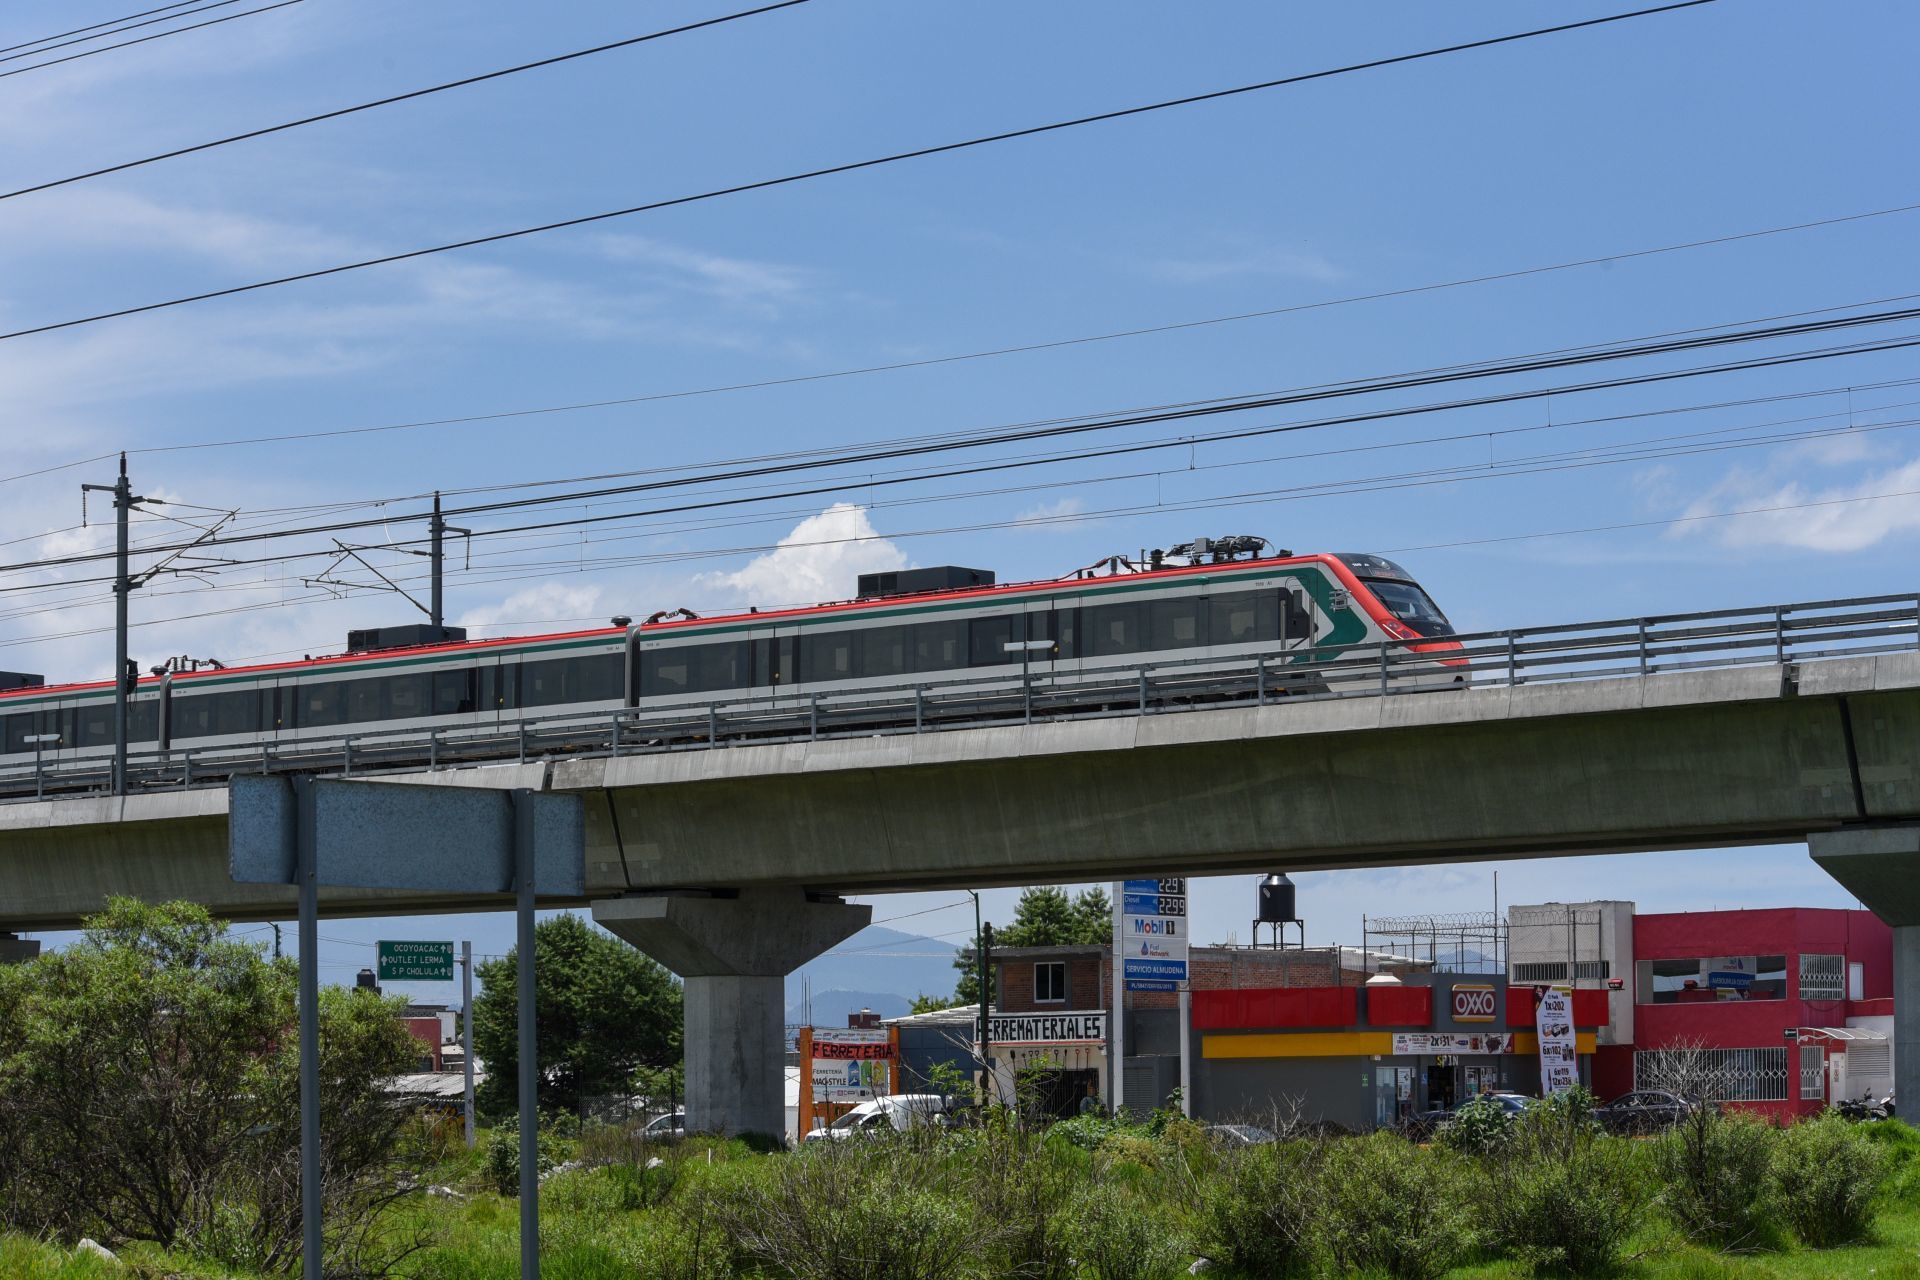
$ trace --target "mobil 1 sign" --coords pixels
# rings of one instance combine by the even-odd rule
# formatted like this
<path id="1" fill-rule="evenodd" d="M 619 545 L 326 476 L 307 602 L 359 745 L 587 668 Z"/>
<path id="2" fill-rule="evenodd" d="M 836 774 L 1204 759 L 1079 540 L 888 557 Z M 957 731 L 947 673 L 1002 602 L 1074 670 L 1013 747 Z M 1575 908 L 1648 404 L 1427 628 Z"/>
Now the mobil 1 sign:
<path id="1" fill-rule="evenodd" d="M 1185 878 L 1125 880 L 1114 885 L 1114 932 L 1116 956 L 1126 990 L 1175 991 L 1187 980 L 1188 943 L 1187 886 Z"/>
<path id="2" fill-rule="evenodd" d="M 380 982 L 436 981 L 451 982 L 454 977 L 454 944 L 449 941 L 402 941 L 380 940 L 377 945 L 377 975 Z"/>

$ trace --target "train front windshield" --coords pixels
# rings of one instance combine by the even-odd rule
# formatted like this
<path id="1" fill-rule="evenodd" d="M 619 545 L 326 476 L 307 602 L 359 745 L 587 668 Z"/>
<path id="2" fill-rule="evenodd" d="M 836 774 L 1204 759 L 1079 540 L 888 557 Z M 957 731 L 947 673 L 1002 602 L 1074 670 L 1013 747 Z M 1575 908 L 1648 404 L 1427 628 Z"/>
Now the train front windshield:
<path id="1" fill-rule="evenodd" d="M 1423 637 L 1440 637 L 1455 634 L 1451 624 L 1422 588 L 1410 581 L 1367 579 L 1366 584 L 1399 622 Z"/>

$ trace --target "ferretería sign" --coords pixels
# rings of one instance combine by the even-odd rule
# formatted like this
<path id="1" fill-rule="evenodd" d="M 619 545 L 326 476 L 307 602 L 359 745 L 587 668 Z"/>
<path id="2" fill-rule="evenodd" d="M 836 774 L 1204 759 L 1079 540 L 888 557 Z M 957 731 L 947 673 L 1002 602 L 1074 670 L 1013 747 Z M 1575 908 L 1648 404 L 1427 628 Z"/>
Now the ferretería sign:
<path id="1" fill-rule="evenodd" d="M 1106 1011 L 1053 1014 L 989 1014 L 989 1034 L 994 1045 L 1041 1044 L 1106 1043 Z"/>

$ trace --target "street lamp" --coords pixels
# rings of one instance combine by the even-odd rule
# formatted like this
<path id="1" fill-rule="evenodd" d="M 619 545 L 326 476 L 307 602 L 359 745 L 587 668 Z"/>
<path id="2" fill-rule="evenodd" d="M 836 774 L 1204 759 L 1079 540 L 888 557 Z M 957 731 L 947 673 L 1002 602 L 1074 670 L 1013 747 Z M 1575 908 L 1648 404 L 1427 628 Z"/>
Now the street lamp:
<path id="1" fill-rule="evenodd" d="M 1031 723 L 1031 703 L 1030 664 L 1031 656 L 1034 652 L 1051 650 L 1054 641 L 1047 639 L 1030 639 L 1019 641 L 1008 641 L 1003 644 L 1004 651 L 1010 654 L 1017 651 L 1021 654 L 1022 662 L 1023 706 L 1024 723 Z"/>
<path id="2" fill-rule="evenodd" d="M 35 751 L 36 799 L 43 798 L 42 749 L 44 744 L 57 744 L 62 740 L 59 734 L 27 735 L 23 740 L 34 745 Z"/>

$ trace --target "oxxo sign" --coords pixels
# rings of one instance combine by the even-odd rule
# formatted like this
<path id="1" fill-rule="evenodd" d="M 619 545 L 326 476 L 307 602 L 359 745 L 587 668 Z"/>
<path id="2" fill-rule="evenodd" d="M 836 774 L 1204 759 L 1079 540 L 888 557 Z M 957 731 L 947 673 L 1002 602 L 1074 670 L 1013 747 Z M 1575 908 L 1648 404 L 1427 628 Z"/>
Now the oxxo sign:
<path id="1" fill-rule="evenodd" d="M 1493 1022 L 1497 1015 L 1496 991 L 1492 986 L 1484 984 L 1459 984 L 1451 987 L 1451 1012 L 1454 1022 Z"/>

